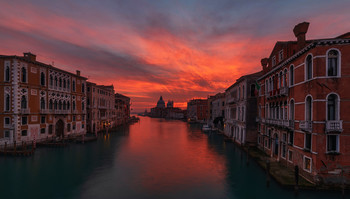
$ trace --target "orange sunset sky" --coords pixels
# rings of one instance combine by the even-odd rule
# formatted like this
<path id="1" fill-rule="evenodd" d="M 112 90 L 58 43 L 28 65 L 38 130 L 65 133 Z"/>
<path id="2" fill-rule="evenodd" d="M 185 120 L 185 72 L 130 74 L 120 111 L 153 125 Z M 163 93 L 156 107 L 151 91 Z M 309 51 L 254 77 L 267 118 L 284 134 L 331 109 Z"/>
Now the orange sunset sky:
<path id="1" fill-rule="evenodd" d="M 31 52 L 37 55 L 37 60 L 73 72 L 80 69 L 83 76 L 88 77 L 91 82 L 108 85 L 113 84 L 117 92 L 131 97 L 133 111 L 143 111 L 155 106 L 161 94 L 165 100 L 174 100 L 175 106 L 185 108 L 188 100 L 194 98 L 203 98 L 223 91 L 242 75 L 260 71 L 260 59 L 269 55 L 276 41 L 287 40 L 295 40 L 292 30 L 295 24 L 305 21 L 311 22 L 306 39 L 334 37 L 350 31 L 350 1 L 269 1 L 213 0 L 145 1 L 127 1 L 105 0 L 100 1 L 82 0 L 71 1 L 67 0 L 56 1 L 36 0 L 0 0 L 0 55 L 20 55 L 24 52 Z"/>

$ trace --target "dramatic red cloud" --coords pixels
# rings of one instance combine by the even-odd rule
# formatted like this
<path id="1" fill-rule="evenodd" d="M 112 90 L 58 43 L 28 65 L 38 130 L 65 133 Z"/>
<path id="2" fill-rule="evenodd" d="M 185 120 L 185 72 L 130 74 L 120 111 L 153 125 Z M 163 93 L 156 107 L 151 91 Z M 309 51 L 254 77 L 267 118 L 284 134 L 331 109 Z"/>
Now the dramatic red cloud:
<path id="1" fill-rule="evenodd" d="M 285 6 L 281 7 L 286 13 L 277 13 L 273 16 L 267 14 L 254 18 L 248 15 L 249 23 L 244 23 L 247 17 L 245 12 L 236 16 L 234 12 L 228 9 L 216 12 L 214 16 L 201 10 L 187 13 L 185 8 L 181 10 L 182 16 L 170 8 L 165 8 L 168 12 L 161 13 L 156 5 L 144 3 L 144 9 L 139 8 L 132 2 L 126 5 L 109 5 L 89 3 L 75 3 L 63 4 L 56 2 L 51 4 L 47 3 L 37 4 L 24 1 L 20 3 L 12 2 L 2 3 L 0 10 L 0 54 L 13 54 L 20 55 L 27 50 L 37 55 L 38 60 L 50 64 L 54 62 L 55 66 L 70 71 L 81 70 L 82 74 L 97 84 L 114 85 L 116 91 L 131 97 L 133 111 L 141 111 L 154 107 L 160 95 L 167 100 L 174 100 L 176 106 L 185 108 L 187 100 L 197 97 L 206 97 L 223 91 L 242 75 L 260 71 L 260 59 L 269 55 L 275 42 L 279 40 L 295 40 L 292 30 L 294 25 L 302 21 L 311 21 L 308 38 L 333 37 L 347 32 L 346 28 L 350 25 L 347 12 L 341 8 L 336 12 L 326 11 L 326 4 L 322 2 L 318 7 L 324 9 L 322 13 L 315 13 L 311 15 L 307 9 L 301 10 L 297 18 L 288 15 L 289 8 Z M 257 15 L 261 14 L 261 7 L 248 4 L 250 11 L 255 10 Z M 279 15 L 286 21 L 282 24 L 273 23 Z M 271 23 L 260 23 L 264 20 L 271 19 Z M 111 12 L 115 8 L 119 12 Z M 340 7 L 337 3 L 333 7 Z M 310 3 L 309 7 L 316 6 Z"/>

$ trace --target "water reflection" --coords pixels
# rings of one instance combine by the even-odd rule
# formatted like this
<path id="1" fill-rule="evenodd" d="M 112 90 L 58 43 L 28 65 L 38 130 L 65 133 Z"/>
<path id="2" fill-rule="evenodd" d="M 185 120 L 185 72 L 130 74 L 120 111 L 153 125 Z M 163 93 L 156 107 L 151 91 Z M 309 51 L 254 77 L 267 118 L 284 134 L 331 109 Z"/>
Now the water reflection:
<path id="1" fill-rule="evenodd" d="M 71 145 L 66 148 L 49 149 L 45 148 L 37 150 L 34 156 L 27 158 L 0 158 L 0 190 L 1 198 L 283 198 L 295 198 L 293 191 L 284 189 L 271 180 L 270 188 L 266 188 L 266 180 L 264 171 L 251 159 L 247 165 L 247 155 L 233 144 L 224 142 L 222 136 L 201 133 L 200 125 L 189 124 L 179 121 L 171 121 L 142 117 L 140 122 L 132 125 L 123 127 L 110 134 L 101 135 L 100 139 L 96 142 L 82 145 Z M 298 198 L 340 198 L 340 193 L 304 191 L 299 194 Z"/>

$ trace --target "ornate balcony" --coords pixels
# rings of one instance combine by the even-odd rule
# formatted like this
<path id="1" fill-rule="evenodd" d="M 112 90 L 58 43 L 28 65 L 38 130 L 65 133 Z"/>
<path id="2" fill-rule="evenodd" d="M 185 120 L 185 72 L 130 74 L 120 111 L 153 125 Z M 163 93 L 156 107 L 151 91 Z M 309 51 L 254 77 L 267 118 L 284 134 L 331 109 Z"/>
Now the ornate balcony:
<path id="1" fill-rule="evenodd" d="M 55 110 L 54 113 L 57 114 L 68 114 L 71 112 L 68 110 Z"/>
<path id="2" fill-rule="evenodd" d="M 280 95 L 283 96 L 288 96 L 288 87 L 281 87 L 280 90 Z"/>
<path id="3" fill-rule="evenodd" d="M 30 114 L 30 108 L 21 108 L 20 111 L 21 114 Z"/>
<path id="4" fill-rule="evenodd" d="M 342 122 L 344 121 L 340 120 L 330 120 L 326 121 L 326 127 L 325 131 L 328 132 L 341 132 L 343 131 Z"/>
<path id="5" fill-rule="evenodd" d="M 51 110 L 47 109 L 40 109 L 40 114 L 47 114 L 51 113 Z"/>
<path id="6" fill-rule="evenodd" d="M 299 124 L 299 128 L 304 131 L 308 132 L 312 132 L 312 121 L 300 121 Z"/>
<path id="7" fill-rule="evenodd" d="M 294 120 L 289 120 L 289 123 L 288 127 L 293 130 L 294 130 L 295 122 Z"/>

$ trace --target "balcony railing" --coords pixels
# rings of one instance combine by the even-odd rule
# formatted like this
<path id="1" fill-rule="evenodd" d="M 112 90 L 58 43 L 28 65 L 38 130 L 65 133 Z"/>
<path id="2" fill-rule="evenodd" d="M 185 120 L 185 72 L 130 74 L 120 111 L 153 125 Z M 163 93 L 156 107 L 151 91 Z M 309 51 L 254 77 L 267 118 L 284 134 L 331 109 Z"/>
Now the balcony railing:
<path id="1" fill-rule="evenodd" d="M 20 111 L 21 114 L 30 114 L 30 108 L 21 108 Z"/>
<path id="2" fill-rule="evenodd" d="M 288 96 L 288 87 L 281 87 L 280 90 L 280 95 L 284 96 Z"/>
<path id="3" fill-rule="evenodd" d="M 300 129 L 305 131 L 308 132 L 312 132 L 312 121 L 300 121 L 299 123 L 299 127 Z"/>
<path id="4" fill-rule="evenodd" d="M 55 110 L 54 113 L 57 114 L 70 114 L 70 110 Z"/>
<path id="5" fill-rule="evenodd" d="M 47 109 L 40 109 L 40 114 L 47 114 L 51 113 L 51 110 Z"/>
<path id="6" fill-rule="evenodd" d="M 342 122 L 344 121 L 340 120 L 330 120 L 326 121 L 326 132 L 341 132 L 343 131 Z"/>

